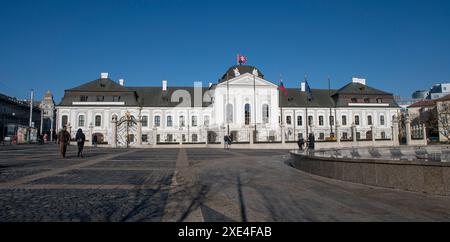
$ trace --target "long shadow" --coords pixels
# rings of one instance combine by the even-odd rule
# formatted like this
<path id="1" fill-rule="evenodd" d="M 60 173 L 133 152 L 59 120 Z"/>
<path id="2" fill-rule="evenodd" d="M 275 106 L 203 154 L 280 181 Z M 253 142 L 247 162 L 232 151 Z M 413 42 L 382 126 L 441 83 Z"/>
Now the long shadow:
<path id="1" fill-rule="evenodd" d="M 242 222 L 247 222 L 247 217 L 245 203 L 242 191 L 242 186 L 240 176 L 239 174 L 237 177 L 237 190 L 239 198 L 240 208 Z"/>

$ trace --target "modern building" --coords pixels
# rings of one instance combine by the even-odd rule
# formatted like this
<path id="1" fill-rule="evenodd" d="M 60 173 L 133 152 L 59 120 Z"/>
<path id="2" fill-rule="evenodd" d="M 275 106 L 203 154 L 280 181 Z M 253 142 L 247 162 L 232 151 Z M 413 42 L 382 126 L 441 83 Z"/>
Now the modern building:
<path id="1" fill-rule="evenodd" d="M 437 99 L 445 96 L 450 94 L 450 83 L 440 83 L 442 84 L 437 84 L 433 85 L 429 92 L 429 99 Z"/>
<path id="2" fill-rule="evenodd" d="M 299 82 L 297 88 L 286 88 L 286 92 L 280 90 L 278 85 L 264 78 L 263 74 L 256 66 L 238 65 L 229 68 L 216 83 L 203 87 L 200 82 L 191 87 L 180 87 L 170 86 L 167 80 L 163 80 L 161 86 L 138 87 L 126 86 L 123 78 L 117 82 L 109 78 L 108 73 L 102 73 L 100 78 L 77 87 L 65 90 L 64 97 L 57 107 L 57 128 L 67 125 L 73 137 L 80 127 L 87 135 L 89 140 L 94 134 L 100 141 L 114 146 L 137 145 L 152 145 L 174 143 L 220 143 L 223 139 L 223 135 L 229 134 L 235 142 L 242 143 L 294 142 L 300 137 L 306 137 L 308 133 L 314 132 L 316 139 L 324 141 L 335 136 L 336 125 L 339 125 L 339 136 L 344 140 L 351 139 L 354 135 L 359 139 L 370 139 L 374 128 L 376 139 L 390 139 L 392 135 L 392 120 L 399 110 L 392 94 L 368 86 L 365 79 L 352 78 L 352 82 L 337 90 L 315 89 L 310 90 L 305 82 Z M 351 131 L 353 125 L 356 132 Z"/>
<path id="3" fill-rule="evenodd" d="M 18 129 L 25 130 L 29 128 L 30 112 L 30 102 L 22 100 L 2 94 L 0 94 L 0 141 L 12 141 L 17 135 Z M 33 105 L 32 125 L 35 132 L 40 125 L 40 115 L 41 113 L 39 108 L 37 105 Z M 26 137 L 21 137 L 22 140 L 26 140 Z M 26 133 L 21 132 L 21 134 L 26 135 Z"/>

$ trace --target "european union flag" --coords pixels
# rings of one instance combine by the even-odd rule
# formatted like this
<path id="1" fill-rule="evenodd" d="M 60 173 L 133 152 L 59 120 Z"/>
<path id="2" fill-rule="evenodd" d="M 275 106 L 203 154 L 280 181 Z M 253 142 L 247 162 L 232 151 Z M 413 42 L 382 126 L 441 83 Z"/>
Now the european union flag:
<path id="1" fill-rule="evenodd" d="M 305 90 L 308 96 L 308 100 L 311 101 L 313 98 L 312 91 L 306 79 L 305 82 Z"/>

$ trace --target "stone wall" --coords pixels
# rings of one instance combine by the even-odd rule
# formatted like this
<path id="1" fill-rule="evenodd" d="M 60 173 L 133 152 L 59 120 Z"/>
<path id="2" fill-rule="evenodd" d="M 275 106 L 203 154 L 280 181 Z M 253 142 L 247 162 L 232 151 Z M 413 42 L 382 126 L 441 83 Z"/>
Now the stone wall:
<path id="1" fill-rule="evenodd" d="M 329 157 L 309 156 L 295 152 L 291 152 L 293 166 L 298 169 L 313 174 L 339 180 L 370 185 L 404 190 L 416 192 L 422 192 L 437 195 L 441 195 L 450 196 L 450 163 L 446 162 L 423 161 L 417 160 L 412 161 L 399 159 L 395 160 L 383 159 L 357 159 Z"/>

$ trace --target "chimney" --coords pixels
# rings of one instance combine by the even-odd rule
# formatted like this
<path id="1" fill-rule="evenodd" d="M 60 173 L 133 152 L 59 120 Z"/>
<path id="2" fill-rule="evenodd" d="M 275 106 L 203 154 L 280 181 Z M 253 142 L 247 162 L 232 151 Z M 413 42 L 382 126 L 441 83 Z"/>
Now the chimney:
<path id="1" fill-rule="evenodd" d="M 353 77 L 352 79 L 352 83 L 359 83 L 365 85 L 366 85 L 366 79 Z"/>
<path id="2" fill-rule="evenodd" d="M 301 88 L 301 92 L 305 92 L 306 90 L 306 84 L 303 80 L 301 83 L 300 90 Z"/>
<path id="3" fill-rule="evenodd" d="M 107 79 L 108 77 L 108 73 L 103 73 L 102 71 L 101 75 L 101 79 Z"/>
<path id="4" fill-rule="evenodd" d="M 167 91 L 167 80 L 163 80 L 162 83 L 162 91 Z"/>
<path id="5" fill-rule="evenodd" d="M 119 84 L 122 86 L 124 86 L 124 79 L 119 79 Z"/>

